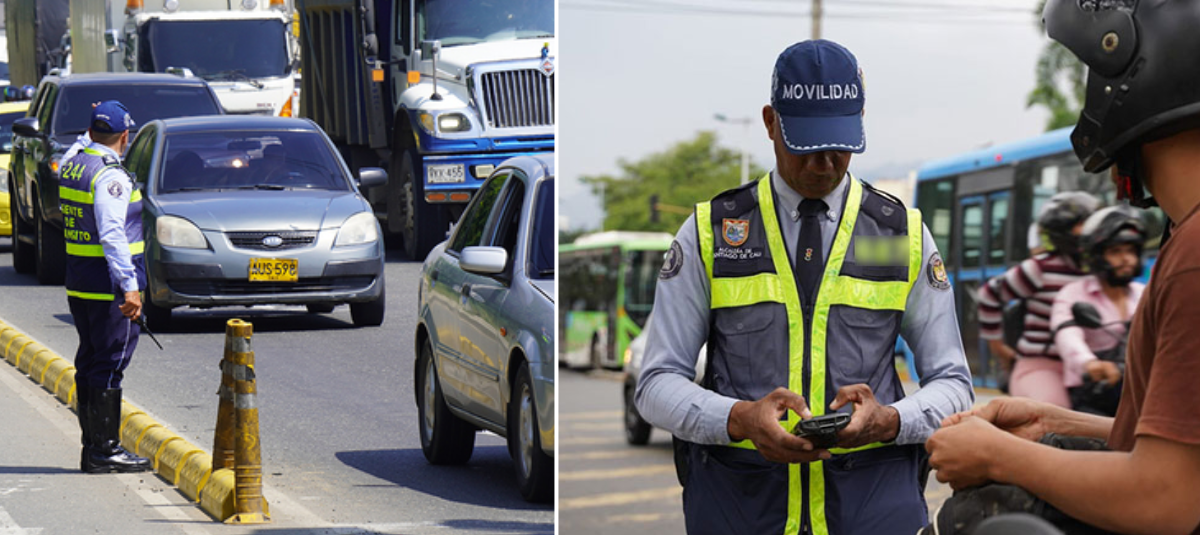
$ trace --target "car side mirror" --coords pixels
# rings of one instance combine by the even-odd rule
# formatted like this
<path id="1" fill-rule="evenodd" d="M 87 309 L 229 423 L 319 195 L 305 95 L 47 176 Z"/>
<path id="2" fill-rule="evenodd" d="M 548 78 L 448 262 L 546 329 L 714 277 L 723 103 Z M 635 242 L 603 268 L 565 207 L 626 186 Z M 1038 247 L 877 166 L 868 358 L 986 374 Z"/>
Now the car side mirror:
<path id="1" fill-rule="evenodd" d="M 473 273 L 485 275 L 494 275 L 502 272 L 507 264 L 508 253 L 504 248 L 488 246 L 470 246 L 463 249 L 460 260 L 460 266 L 466 271 Z"/>
<path id="2" fill-rule="evenodd" d="M 104 32 L 104 41 L 107 53 L 114 53 L 121 50 L 120 41 L 120 34 L 118 30 L 112 29 Z"/>
<path id="3" fill-rule="evenodd" d="M 386 185 L 388 180 L 388 176 L 385 170 L 381 168 L 371 167 L 359 168 L 358 185 L 362 188 L 368 188 Z"/>
<path id="4" fill-rule="evenodd" d="M 1079 326 L 1094 329 L 1102 327 L 1102 320 L 1099 312 L 1094 306 L 1089 303 L 1083 302 L 1077 302 L 1072 305 L 1071 309 L 1074 322 Z"/>
<path id="5" fill-rule="evenodd" d="M 39 120 L 35 117 L 24 117 L 26 118 L 17 119 L 13 124 L 12 131 L 16 134 L 28 137 L 41 137 Z"/>

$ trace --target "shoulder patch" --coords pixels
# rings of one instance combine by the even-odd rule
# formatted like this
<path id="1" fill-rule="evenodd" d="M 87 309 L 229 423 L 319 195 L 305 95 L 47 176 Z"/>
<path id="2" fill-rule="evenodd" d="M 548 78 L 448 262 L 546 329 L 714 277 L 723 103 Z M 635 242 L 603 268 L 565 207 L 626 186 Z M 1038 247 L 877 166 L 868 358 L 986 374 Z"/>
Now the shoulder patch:
<path id="1" fill-rule="evenodd" d="M 938 290 L 949 290 L 951 286 L 948 277 L 944 264 L 938 252 L 935 252 L 928 261 L 926 270 L 927 280 L 930 286 Z"/>
<path id="2" fill-rule="evenodd" d="M 124 189 L 122 185 L 119 181 L 115 180 L 111 180 L 108 184 L 107 189 L 108 194 L 115 198 L 120 198 L 124 193 Z"/>
<path id="3" fill-rule="evenodd" d="M 659 274 L 659 280 L 667 280 L 676 276 L 681 271 L 684 260 L 682 249 L 678 241 L 676 240 L 672 242 L 671 246 L 664 256 L 664 262 Z"/>
<path id="4" fill-rule="evenodd" d="M 105 154 L 107 155 L 102 156 L 102 161 L 105 165 L 112 166 L 120 166 L 121 162 L 118 158 L 109 154 Z"/>

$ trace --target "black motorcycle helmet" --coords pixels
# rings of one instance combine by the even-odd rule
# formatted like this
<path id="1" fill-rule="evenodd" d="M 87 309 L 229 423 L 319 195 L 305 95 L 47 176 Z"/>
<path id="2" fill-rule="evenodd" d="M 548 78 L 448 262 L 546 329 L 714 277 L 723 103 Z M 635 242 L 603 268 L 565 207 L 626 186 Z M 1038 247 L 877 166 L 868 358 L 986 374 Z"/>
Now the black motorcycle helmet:
<path id="1" fill-rule="evenodd" d="M 1051 197 L 1041 209 L 1037 221 L 1042 237 L 1043 244 L 1048 251 L 1069 256 L 1078 266 L 1080 263 L 1080 238 L 1073 233 L 1074 228 L 1082 222 L 1097 209 L 1100 203 L 1094 196 L 1082 191 L 1068 191 L 1058 193 Z"/>
<path id="2" fill-rule="evenodd" d="M 1073 147 L 1085 170 L 1096 174 L 1116 163 L 1122 182 L 1117 195 L 1140 207 L 1154 206 L 1154 200 L 1147 197 L 1143 185 L 1140 145 L 1200 126 L 1200 70 L 1191 67 L 1200 48 L 1200 2 L 1169 0 L 1047 0 L 1042 19 L 1050 37 L 1065 46 L 1089 67 L 1084 107 L 1071 137 Z"/>
<path id="3" fill-rule="evenodd" d="M 1104 278 L 1111 286 L 1126 286 L 1134 278 L 1140 275 L 1143 269 L 1142 256 L 1144 244 L 1147 238 L 1147 231 L 1141 218 L 1133 209 L 1119 205 L 1098 210 L 1085 220 L 1080 238 L 1084 264 L 1087 271 Z M 1138 262 L 1132 275 L 1124 277 L 1117 276 L 1104 257 L 1105 249 L 1117 244 L 1131 244 L 1135 245 Z"/>

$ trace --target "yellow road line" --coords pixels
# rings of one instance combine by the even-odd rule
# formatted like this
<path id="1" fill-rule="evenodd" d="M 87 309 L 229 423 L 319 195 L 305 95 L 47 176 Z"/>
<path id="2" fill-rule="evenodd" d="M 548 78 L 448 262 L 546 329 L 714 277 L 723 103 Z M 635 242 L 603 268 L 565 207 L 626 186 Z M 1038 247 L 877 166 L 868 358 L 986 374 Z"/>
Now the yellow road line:
<path id="1" fill-rule="evenodd" d="M 564 428 L 569 429 L 573 432 L 592 431 L 603 431 L 607 432 L 620 431 L 624 429 L 624 424 L 620 422 L 607 422 L 603 423 L 591 422 L 576 422 L 563 425 Z"/>
<path id="2" fill-rule="evenodd" d="M 652 456 L 668 459 L 669 452 L 656 449 L 637 448 L 632 447 L 624 449 L 571 453 L 567 453 L 556 455 L 557 459 L 565 461 L 569 460 L 573 461 L 578 460 L 600 460 L 645 457 Z"/>
<path id="3" fill-rule="evenodd" d="M 572 437 L 559 440 L 558 444 L 563 445 L 591 445 L 614 444 L 626 444 L 624 437 L 615 437 L 605 436 L 603 437 Z"/>
<path id="4" fill-rule="evenodd" d="M 683 489 L 678 484 L 668 487 L 629 492 L 621 492 L 579 497 L 559 500 L 559 511 L 603 507 L 611 507 L 658 500 L 679 499 Z"/>
<path id="5" fill-rule="evenodd" d="M 608 469 L 573 471 L 560 471 L 558 477 L 560 482 L 611 479 L 634 477 L 650 476 L 668 473 L 675 473 L 675 465 L 653 465 L 618 469 Z"/>
<path id="6" fill-rule="evenodd" d="M 619 421 L 623 416 L 623 412 L 619 410 L 612 411 L 570 412 L 560 412 L 560 421 L 583 420 L 608 419 L 615 419 Z"/>

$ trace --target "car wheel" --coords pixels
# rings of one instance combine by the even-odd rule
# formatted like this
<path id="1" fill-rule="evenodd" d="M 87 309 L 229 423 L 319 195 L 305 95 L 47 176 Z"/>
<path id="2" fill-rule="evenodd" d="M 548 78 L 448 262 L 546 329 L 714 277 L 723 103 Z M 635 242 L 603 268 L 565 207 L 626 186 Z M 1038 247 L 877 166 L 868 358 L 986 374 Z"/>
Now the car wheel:
<path id="1" fill-rule="evenodd" d="M 530 502 L 547 502 L 553 497 L 553 459 L 541 449 L 540 430 L 530 373 L 527 363 L 522 363 L 518 369 L 508 412 L 508 428 L 507 432 L 510 452 L 515 462 L 519 489 L 524 499 Z"/>
<path id="2" fill-rule="evenodd" d="M 331 313 L 335 309 L 336 305 L 332 304 L 307 304 L 306 307 L 308 313 L 317 314 Z"/>
<path id="3" fill-rule="evenodd" d="M 39 210 L 35 210 L 36 253 L 35 251 L 37 281 L 43 285 L 60 285 L 64 283 L 65 275 L 65 241 L 61 231 L 57 232 L 41 217 Z"/>
<path id="4" fill-rule="evenodd" d="M 626 439 L 629 444 L 641 446 L 647 444 L 653 427 L 641 417 L 636 407 L 635 400 L 635 396 L 636 384 L 631 380 L 626 382 L 624 389 L 624 423 Z"/>
<path id="5" fill-rule="evenodd" d="M 351 303 L 350 308 L 353 324 L 360 327 L 367 326 L 378 326 L 382 324 L 385 315 L 386 301 L 386 287 L 381 288 L 379 296 L 374 300 L 361 303 Z M 384 283 L 381 275 L 380 284 Z"/>
<path id="6" fill-rule="evenodd" d="M 418 419 L 422 450 L 426 458 L 431 464 L 438 465 L 463 464 L 469 460 L 473 452 L 475 437 L 475 429 L 451 413 L 445 402 L 433 357 L 431 343 L 427 338 L 422 346 L 414 383 L 417 387 Z"/>
<path id="7" fill-rule="evenodd" d="M 146 325 L 153 331 L 166 331 L 171 327 L 172 321 L 173 311 L 171 307 L 164 307 L 156 305 L 148 295 L 143 301 L 143 313 L 145 317 Z"/>
<path id="8" fill-rule="evenodd" d="M 412 261 L 423 261 L 433 247 L 445 239 L 446 223 L 440 209 L 423 202 L 423 189 L 420 176 L 416 174 L 415 159 L 411 151 L 405 151 L 399 164 L 400 196 L 403 212 L 403 241 L 406 254 Z"/>
<path id="9" fill-rule="evenodd" d="M 12 223 L 13 227 L 12 242 L 12 259 L 14 270 L 19 273 L 25 274 L 34 273 L 36 266 L 34 255 L 34 246 L 21 240 L 21 236 L 29 233 L 29 230 L 23 227 L 22 219 L 15 209 L 12 212 Z"/>

